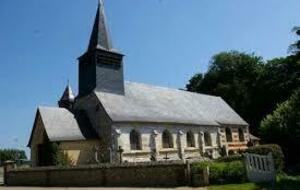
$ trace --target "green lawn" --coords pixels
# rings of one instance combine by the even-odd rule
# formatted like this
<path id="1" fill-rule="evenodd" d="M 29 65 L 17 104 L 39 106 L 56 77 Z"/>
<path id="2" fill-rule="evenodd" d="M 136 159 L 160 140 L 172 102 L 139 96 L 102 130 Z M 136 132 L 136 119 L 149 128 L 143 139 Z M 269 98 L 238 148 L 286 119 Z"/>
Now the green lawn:
<path id="1" fill-rule="evenodd" d="M 208 187 L 208 190 L 262 190 L 262 189 L 266 190 L 270 190 L 272 189 L 270 184 L 259 184 L 249 183 L 246 183 L 242 184 L 237 184 L 217 185 L 213 185 Z M 300 176 L 279 176 L 278 178 L 277 176 L 277 181 L 275 186 L 275 190 L 300 190 Z"/>
<path id="2" fill-rule="evenodd" d="M 245 183 L 243 184 L 234 184 L 220 185 L 216 185 L 210 186 L 209 185 L 208 190 L 259 190 L 260 188 L 256 184 L 252 183 Z"/>

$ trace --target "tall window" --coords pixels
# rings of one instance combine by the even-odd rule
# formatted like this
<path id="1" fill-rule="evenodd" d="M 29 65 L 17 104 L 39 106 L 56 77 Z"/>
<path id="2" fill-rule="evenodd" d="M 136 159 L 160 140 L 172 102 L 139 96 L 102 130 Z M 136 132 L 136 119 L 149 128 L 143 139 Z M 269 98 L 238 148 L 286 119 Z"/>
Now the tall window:
<path id="1" fill-rule="evenodd" d="M 194 134 L 193 135 L 192 131 L 188 131 L 186 135 L 187 145 L 187 147 L 195 147 L 195 143 Z"/>
<path id="2" fill-rule="evenodd" d="M 239 140 L 240 142 L 244 142 L 245 141 L 243 129 L 241 128 L 240 127 L 238 131 L 239 133 Z"/>
<path id="3" fill-rule="evenodd" d="M 232 142 L 232 134 L 230 129 L 228 128 L 225 129 L 226 134 L 226 138 L 227 142 Z"/>
<path id="4" fill-rule="evenodd" d="M 168 130 L 164 130 L 162 136 L 163 148 L 173 148 L 173 140 L 172 135 Z"/>
<path id="5" fill-rule="evenodd" d="M 211 135 L 207 132 L 204 133 L 204 138 L 205 146 L 212 146 Z"/>
<path id="6" fill-rule="evenodd" d="M 141 142 L 141 137 L 140 133 L 135 130 L 132 130 L 130 133 L 130 142 L 131 150 L 140 150 L 142 149 Z"/>

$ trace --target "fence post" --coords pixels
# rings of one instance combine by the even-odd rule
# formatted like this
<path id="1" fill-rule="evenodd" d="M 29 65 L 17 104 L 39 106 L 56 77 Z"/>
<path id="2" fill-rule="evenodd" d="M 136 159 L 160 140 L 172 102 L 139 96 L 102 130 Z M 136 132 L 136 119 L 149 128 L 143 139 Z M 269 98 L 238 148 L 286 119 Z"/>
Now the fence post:
<path id="1" fill-rule="evenodd" d="M 4 179 L 4 184 L 7 185 L 7 180 L 8 172 L 13 169 L 15 168 L 15 162 L 13 161 L 5 161 L 4 164 L 4 177 L 3 175 Z"/>
<path id="2" fill-rule="evenodd" d="M 270 170 L 272 177 L 272 186 L 273 190 L 275 188 L 276 178 L 276 173 L 273 157 L 271 151 L 267 156 L 267 158 L 270 164 Z"/>

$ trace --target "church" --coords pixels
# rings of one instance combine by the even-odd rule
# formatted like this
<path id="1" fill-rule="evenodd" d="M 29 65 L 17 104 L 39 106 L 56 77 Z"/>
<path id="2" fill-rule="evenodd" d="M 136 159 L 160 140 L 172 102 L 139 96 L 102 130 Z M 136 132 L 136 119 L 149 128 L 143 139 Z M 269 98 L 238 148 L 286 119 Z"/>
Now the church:
<path id="1" fill-rule="evenodd" d="M 101 163 L 136 162 L 174 160 L 193 160 L 207 158 L 213 159 L 225 155 L 241 151 L 247 148 L 247 144 L 250 140 L 249 125 L 220 97 L 189 92 L 184 90 L 173 89 L 146 84 L 124 81 L 124 69 L 123 54 L 113 48 L 104 11 L 103 2 L 100 0 L 97 11 L 88 47 L 85 53 L 78 58 L 79 66 L 79 92 L 75 97 L 69 84 L 60 99 L 57 107 L 38 107 L 28 145 L 31 150 L 31 158 L 33 166 L 44 166 L 48 164 L 45 158 L 47 151 L 46 146 L 50 143 L 57 143 L 59 150 L 63 151 L 72 161 L 74 165 L 80 165 Z"/>

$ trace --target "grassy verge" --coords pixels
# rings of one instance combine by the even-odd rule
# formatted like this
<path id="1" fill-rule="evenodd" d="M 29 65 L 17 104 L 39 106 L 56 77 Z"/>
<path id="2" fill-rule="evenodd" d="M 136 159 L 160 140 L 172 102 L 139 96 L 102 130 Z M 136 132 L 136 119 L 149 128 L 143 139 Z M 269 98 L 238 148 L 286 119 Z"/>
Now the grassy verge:
<path id="1" fill-rule="evenodd" d="M 217 185 L 213 185 L 208 187 L 208 190 L 273 190 L 271 185 L 269 184 L 262 184 L 248 183 L 244 183 L 242 184 L 237 184 Z M 300 188 L 300 176 L 278 176 L 277 179 L 274 190 L 299 190 Z"/>
<path id="2" fill-rule="evenodd" d="M 209 185 L 208 190 L 258 190 L 259 188 L 260 187 L 253 183 L 244 183 L 242 184 L 234 184 L 220 185 L 216 185 L 210 186 Z"/>

